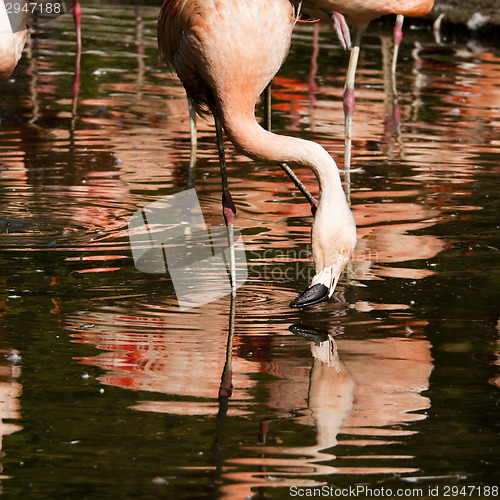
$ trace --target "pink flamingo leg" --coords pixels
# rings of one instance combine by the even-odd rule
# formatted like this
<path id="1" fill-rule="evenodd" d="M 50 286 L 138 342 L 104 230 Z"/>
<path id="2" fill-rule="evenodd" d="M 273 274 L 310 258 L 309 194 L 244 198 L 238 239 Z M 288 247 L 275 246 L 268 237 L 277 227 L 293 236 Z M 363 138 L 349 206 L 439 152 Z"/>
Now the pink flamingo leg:
<path id="1" fill-rule="evenodd" d="M 81 50 L 81 24 L 82 10 L 78 0 L 73 0 L 73 13 L 75 22 L 77 41 L 77 47 L 80 52 Z"/>
<path id="2" fill-rule="evenodd" d="M 350 171 L 351 159 L 352 137 L 352 119 L 356 103 L 354 94 L 355 76 L 359 57 L 360 47 L 363 29 L 356 30 L 355 42 L 351 49 L 347 75 L 343 99 L 345 119 L 345 143 L 344 166 L 344 171 L 348 173 Z"/>
<path id="3" fill-rule="evenodd" d="M 75 102 L 78 96 L 80 87 L 80 67 L 81 51 L 82 47 L 81 42 L 81 24 L 82 10 L 78 0 L 73 0 L 73 11 L 75 23 L 76 34 L 77 48 L 75 70 L 75 74 L 72 89 L 72 94 Z"/>
<path id="4" fill-rule="evenodd" d="M 223 418 L 227 416 L 229 398 L 231 397 L 233 388 L 232 377 L 232 356 L 235 328 L 235 318 L 236 306 L 235 297 L 231 296 L 231 301 L 229 319 L 228 337 L 226 347 L 226 359 L 221 378 L 218 397 L 219 403 L 219 410 L 217 416 L 219 418 Z"/>
<path id="5" fill-rule="evenodd" d="M 396 22 L 394 28 L 394 47 L 392 63 L 391 71 L 392 77 L 393 89 L 394 95 L 397 95 L 396 84 L 396 69 L 399 50 L 400 45 L 403 37 L 402 27 L 404 22 L 404 15 L 397 15 Z"/>
<path id="6" fill-rule="evenodd" d="M 233 300 L 236 296 L 236 275 L 235 262 L 234 239 L 234 220 L 236 213 L 236 208 L 231 196 L 229 189 L 225 156 L 223 132 L 221 121 L 219 117 L 214 115 L 218 151 L 220 164 L 222 187 L 222 202 L 224 218 L 228 232 L 228 244 L 230 255 L 230 260 L 229 265 L 230 269 L 231 295 Z"/>
<path id="7" fill-rule="evenodd" d="M 333 26 L 341 44 L 345 50 L 351 50 L 351 44 L 350 31 L 348 26 L 343 15 L 335 11 L 331 16 L 333 22 Z"/>

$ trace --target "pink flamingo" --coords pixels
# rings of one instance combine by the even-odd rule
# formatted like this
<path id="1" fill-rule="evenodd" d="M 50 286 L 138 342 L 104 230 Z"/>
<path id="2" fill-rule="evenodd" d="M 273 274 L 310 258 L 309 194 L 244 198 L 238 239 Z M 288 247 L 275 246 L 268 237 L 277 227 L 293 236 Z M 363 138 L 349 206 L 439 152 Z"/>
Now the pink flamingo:
<path id="1" fill-rule="evenodd" d="M 351 48 L 350 58 L 344 90 L 345 136 L 345 147 L 344 170 L 349 172 L 351 161 L 352 133 L 352 118 L 355 106 L 354 90 L 355 78 L 362 36 L 369 23 L 378 17 L 389 14 L 396 14 L 397 18 L 394 30 L 394 52 L 392 68 L 392 73 L 394 78 L 398 50 L 402 39 L 402 28 L 404 17 L 419 17 L 427 14 L 433 8 L 434 0 L 306 0 L 302 2 L 304 12 L 325 20 L 329 19 L 333 21 L 335 30 L 344 48 Z M 355 33 L 354 43 L 351 47 L 350 33 L 347 24 L 353 26 Z"/>
<path id="2" fill-rule="evenodd" d="M 10 76 L 20 60 L 27 36 L 26 21 L 26 12 L 22 11 L 17 14 L 13 13 L 7 14 L 4 0 L 2 0 L 0 6 L 0 82 L 5 80 Z M 73 92 L 79 87 L 79 55 L 81 51 L 81 19 L 82 11 L 78 0 L 73 0 L 73 11 L 76 31 L 78 59 Z"/>
<path id="3" fill-rule="evenodd" d="M 216 2 L 208 0 L 165 0 L 159 17 L 158 34 L 160 57 L 174 67 L 198 113 L 202 115 L 211 112 L 215 120 L 222 181 L 222 204 L 230 242 L 236 210 L 229 191 L 224 155 L 223 130 L 236 148 L 251 158 L 278 164 L 286 163 L 310 167 L 319 182 L 320 197 L 312 227 L 312 250 L 316 273 L 309 287 L 289 304 L 293 307 L 303 307 L 324 301 L 331 297 L 339 278 L 353 251 L 356 240 L 355 223 L 342 188 L 339 172 L 333 158 L 319 145 L 311 141 L 275 134 L 264 129 L 257 123 L 255 116 L 256 100 L 280 68 L 288 52 L 293 28 L 296 21 L 292 6 L 288 0 L 220 0 Z M 233 274 L 233 296 L 235 291 Z"/>
<path id="4" fill-rule="evenodd" d="M 0 4 L 0 82 L 6 80 L 12 73 L 20 60 L 25 43 L 27 34 L 26 25 L 26 18 L 25 13 L 13 14 L 8 15 L 4 1 L 2 0 Z"/>

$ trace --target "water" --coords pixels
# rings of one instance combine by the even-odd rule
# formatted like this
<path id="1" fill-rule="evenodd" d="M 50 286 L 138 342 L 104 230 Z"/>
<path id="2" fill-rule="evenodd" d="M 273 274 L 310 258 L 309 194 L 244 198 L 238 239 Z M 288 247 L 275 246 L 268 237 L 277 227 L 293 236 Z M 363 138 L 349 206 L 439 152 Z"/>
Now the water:
<path id="1" fill-rule="evenodd" d="M 1 84 L 0 235 L 0 369 L 2 457 L 1 489 L 7 498 L 246 498 L 289 498 L 293 488 L 318 486 L 371 488 L 383 496 L 401 489 L 421 498 L 444 496 L 446 487 L 468 487 L 472 497 L 490 497 L 499 481 L 498 262 L 498 182 L 500 85 L 500 50 L 490 39 L 471 39 L 469 34 L 445 30 L 438 45 L 429 26 L 407 22 L 398 75 L 400 125 L 395 123 L 389 81 L 381 70 L 390 58 L 389 26 L 373 26 L 364 40 L 357 83 L 353 162 L 350 190 L 358 231 L 357 250 L 331 301 L 300 312 L 287 306 L 313 275 L 309 244 L 311 212 L 278 168 L 246 159 L 228 148 L 231 189 L 238 208 L 236 224 L 243 234 L 250 276 L 236 297 L 232 356 L 232 393 L 227 399 L 227 370 L 219 399 L 230 321 L 229 297 L 180 313 L 170 276 L 145 274 L 135 269 L 127 233 L 128 220 L 140 207 L 189 187 L 189 127 L 185 94 L 174 76 L 156 63 L 156 6 L 107 6 L 84 3 L 80 91 L 72 91 L 76 59 L 72 16 L 65 16 L 36 30 L 11 81 Z M 321 31 L 317 70 L 311 69 L 313 26 L 298 25 L 289 59 L 275 81 L 273 93 L 273 130 L 321 142 L 342 167 L 342 88 L 347 59 L 326 27 Z M 200 121 L 196 188 L 207 226 L 222 227 L 219 170 L 211 122 Z M 316 192 L 312 173 L 298 168 L 297 174 Z"/>

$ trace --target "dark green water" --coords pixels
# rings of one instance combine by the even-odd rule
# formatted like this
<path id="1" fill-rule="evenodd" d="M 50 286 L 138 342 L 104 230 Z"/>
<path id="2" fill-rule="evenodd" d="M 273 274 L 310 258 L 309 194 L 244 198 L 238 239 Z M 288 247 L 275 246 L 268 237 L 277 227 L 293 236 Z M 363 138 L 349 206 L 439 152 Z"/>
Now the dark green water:
<path id="1" fill-rule="evenodd" d="M 181 312 L 170 276 L 141 273 L 134 265 L 127 232 L 128 220 L 140 207 L 188 188 L 189 132 L 185 94 L 174 76 L 156 63 L 156 6 L 102 6 L 85 1 L 79 94 L 72 92 L 76 56 L 72 15 L 65 16 L 36 30 L 12 79 L 0 85 L 0 380 L 1 490 L 5 498 L 288 498 L 302 488 L 325 485 L 334 489 L 362 487 L 357 498 L 369 498 L 369 488 L 381 498 L 418 497 L 488 498 L 499 484 L 499 255 L 500 48 L 464 33 L 444 32 L 440 46 L 428 26 L 407 22 L 398 73 L 400 125 L 395 124 L 383 68 L 390 56 L 389 27 L 373 26 L 365 38 L 361 54 L 355 121 L 351 200 L 359 231 L 357 251 L 330 302 L 299 312 L 287 306 L 313 274 L 309 251 L 310 211 L 278 169 L 248 160 L 228 148 L 231 189 L 238 208 L 236 224 L 242 232 L 249 265 L 249 280 L 239 289 L 235 308 L 232 391 L 226 407 L 218 399 L 229 325 L 230 297 Z M 321 30 L 318 68 L 311 85 L 312 26 L 298 26 L 290 57 L 276 79 L 273 92 L 273 130 L 321 142 L 342 167 L 342 86 L 348 60 L 327 28 Z M 220 178 L 212 124 L 200 121 L 196 188 L 207 226 L 221 227 Z M 313 174 L 300 168 L 297 172 L 315 192 Z"/>

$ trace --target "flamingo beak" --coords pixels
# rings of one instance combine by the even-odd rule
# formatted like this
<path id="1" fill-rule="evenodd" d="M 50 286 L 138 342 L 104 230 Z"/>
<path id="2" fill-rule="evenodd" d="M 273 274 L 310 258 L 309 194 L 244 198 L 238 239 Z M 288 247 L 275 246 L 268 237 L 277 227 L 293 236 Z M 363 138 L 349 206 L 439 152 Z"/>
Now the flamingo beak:
<path id="1" fill-rule="evenodd" d="M 332 282 L 329 289 L 329 297 L 327 298 L 331 298 L 335 290 L 341 274 L 342 274 L 342 270 L 339 270 L 336 274 L 332 276 Z"/>
<path id="2" fill-rule="evenodd" d="M 297 297 L 289 303 L 290 307 L 297 308 L 302 308 L 323 302 L 329 299 L 333 294 L 343 269 L 336 269 L 328 268 L 327 272 L 323 271 L 313 279 L 313 284 L 311 285 Z"/>
<path id="3" fill-rule="evenodd" d="M 329 296 L 329 290 L 323 283 L 317 283 L 309 287 L 296 298 L 289 303 L 290 307 L 301 308 L 316 304 L 324 301 L 328 300 Z"/>

